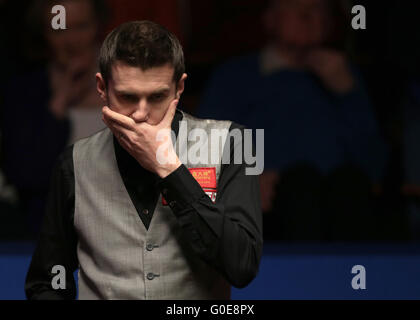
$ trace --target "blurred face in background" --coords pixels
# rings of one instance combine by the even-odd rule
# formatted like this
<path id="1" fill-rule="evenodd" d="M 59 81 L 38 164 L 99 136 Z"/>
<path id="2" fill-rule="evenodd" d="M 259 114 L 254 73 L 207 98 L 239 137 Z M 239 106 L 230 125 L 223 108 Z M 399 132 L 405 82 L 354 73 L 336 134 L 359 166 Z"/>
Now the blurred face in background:
<path id="1" fill-rule="evenodd" d="M 327 0 L 275 0 L 268 9 L 265 16 L 265 23 L 268 33 L 273 39 L 276 45 L 298 49 L 305 49 L 323 44 L 328 37 L 330 17 L 328 7 Z"/>
<path id="2" fill-rule="evenodd" d="M 54 30 L 51 26 L 51 21 L 55 14 L 51 14 L 51 10 L 52 6 L 47 7 L 48 11 L 46 14 L 46 37 L 55 62 L 60 65 L 66 65 L 70 59 L 76 59 L 91 60 L 87 57 L 92 55 L 92 59 L 94 59 L 98 29 L 98 25 L 92 2 L 88 0 L 67 0 L 63 1 L 58 1 L 52 5 L 57 4 L 64 6 L 66 10 L 66 30 Z"/>

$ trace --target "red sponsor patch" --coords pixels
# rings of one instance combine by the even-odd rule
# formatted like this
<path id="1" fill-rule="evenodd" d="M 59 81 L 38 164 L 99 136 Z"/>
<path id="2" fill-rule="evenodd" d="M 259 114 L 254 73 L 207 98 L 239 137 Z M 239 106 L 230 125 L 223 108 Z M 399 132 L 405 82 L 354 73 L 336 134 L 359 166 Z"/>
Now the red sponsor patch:
<path id="1" fill-rule="evenodd" d="M 216 171 L 215 166 L 210 168 L 190 168 L 188 169 L 192 175 L 200 185 L 205 193 L 209 196 L 212 201 L 215 202 L 217 190 Z M 162 205 L 167 205 L 167 202 L 162 195 Z"/>

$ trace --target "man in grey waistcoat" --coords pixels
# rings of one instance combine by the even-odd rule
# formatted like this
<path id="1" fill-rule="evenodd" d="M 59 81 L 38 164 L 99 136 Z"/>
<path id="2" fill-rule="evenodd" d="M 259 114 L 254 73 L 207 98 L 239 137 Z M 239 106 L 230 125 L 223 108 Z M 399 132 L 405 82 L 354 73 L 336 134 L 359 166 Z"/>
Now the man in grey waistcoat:
<path id="1" fill-rule="evenodd" d="M 257 175 L 247 174 L 248 164 L 244 161 L 236 161 L 236 151 L 244 149 L 243 127 L 230 121 L 206 120 L 195 118 L 177 109 L 186 78 L 182 47 L 176 37 L 163 27 L 149 21 L 135 21 L 120 25 L 107 36 L 101 48 L 99 60 L 99 71 L 96 75 L 97 89 L 105 104 L 101 112 L 106 128 L 69 146 L 60 156 L 54 171 L 49 199 L 41 232 L 26 279 L 25 291 L 28 299 L 75 299 L 78 295 L 78 299 L 229 299 L 231 286 L 242 288 L 248 285 L 257 274 L 262 252 L 262 219 Z M 77 269 L 78 292 L 73 274 Z"/>

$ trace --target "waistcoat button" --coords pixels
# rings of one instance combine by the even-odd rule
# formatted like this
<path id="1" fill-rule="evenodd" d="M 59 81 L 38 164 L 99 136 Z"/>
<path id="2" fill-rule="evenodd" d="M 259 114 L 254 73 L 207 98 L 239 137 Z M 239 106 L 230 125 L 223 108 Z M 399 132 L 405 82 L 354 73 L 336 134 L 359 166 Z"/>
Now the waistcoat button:
<path id="1" fill-rule="evenodd" d="M 142 212 L 143 214 L 147 215 L 149 213 L 148 209 L 143 209 Z"/>
<path id="2" fill-rule="evenodd" d="M 148 273 L 147 276 L 148 281 L 149 280 L 153 280 L 155 276 L 153 273 Z"/>
<path id="3" fill-rule="evenodd" d="M 154 249 L 154 245 L 150 243 L 148 244 L 147 244 L 146 248 L 148 251 L 152 251 Z"/>

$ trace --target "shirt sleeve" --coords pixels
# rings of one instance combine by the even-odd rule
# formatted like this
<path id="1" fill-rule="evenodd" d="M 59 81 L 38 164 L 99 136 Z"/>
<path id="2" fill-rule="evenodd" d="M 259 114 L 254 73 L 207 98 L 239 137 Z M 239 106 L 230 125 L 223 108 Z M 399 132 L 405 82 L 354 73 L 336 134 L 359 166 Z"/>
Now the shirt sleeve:
<path id="1" fill-rule="evenodd" d="M 235 142 L 234 148 L 230 148 L 230 164 L 222 164 L 217 191 L 216 201 L 214 204 L 186 167 L 182 165 L 176 170 L 160 181 L 159 185 L 162 193 L 178 220 L 183 231 L 194 252 L 221 273 L 235 287 L 242 288 L 249 284 L 257 275 L 262 252 L 262 217 L 258 176 L 245 174 L 246 163 L 235 164 L 233 160 L 235 148 L 243 147 L 243 139 L 239 142 Z M 243 128 L 233 123 L 230 130 L 237 128 L 243 132 Z"/>
<path id="2" fill-rule="evenodd" d="M 73 226 L 74 210 L 74 175 L 73 158 L 72 156 L 73 146 L 67 148 L 59 158 L 53 172 L 47 204 L 42 227 L 35 251 L 33 255 L 26 279 L 25 290 L 27 298 L 32 300 L 47 299 L 75 299 L 77 293 L 75 281 L 73 275 L 78 266 L 77 251 L 77 240 Z M 65 273 L 65 288 L 61 289 L 54 289 L 52 285 L 53 279 L 58 284 L 63 285 L 63 282 L 54 277 L 60 275 L 59 271 L 52 272 L 54 266 L 60 266 L 64 267 Z"/>

